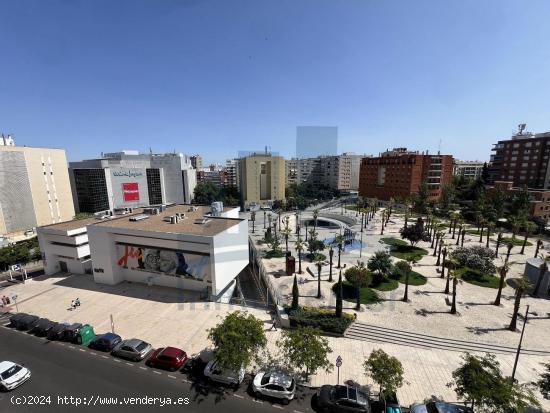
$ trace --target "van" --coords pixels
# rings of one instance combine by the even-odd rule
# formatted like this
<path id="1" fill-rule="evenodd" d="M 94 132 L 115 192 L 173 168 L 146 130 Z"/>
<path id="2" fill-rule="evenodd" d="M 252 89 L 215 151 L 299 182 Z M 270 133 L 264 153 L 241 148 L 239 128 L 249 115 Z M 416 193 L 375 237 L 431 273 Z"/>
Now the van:
<path id="1" fill-rule="evenodd" d="M 75 338 L 74 337 L 73 342 L 74 344 L 87 345 L 95 338 L 95 334 L 92 326 L 85 324 L 78 331 Z"/>

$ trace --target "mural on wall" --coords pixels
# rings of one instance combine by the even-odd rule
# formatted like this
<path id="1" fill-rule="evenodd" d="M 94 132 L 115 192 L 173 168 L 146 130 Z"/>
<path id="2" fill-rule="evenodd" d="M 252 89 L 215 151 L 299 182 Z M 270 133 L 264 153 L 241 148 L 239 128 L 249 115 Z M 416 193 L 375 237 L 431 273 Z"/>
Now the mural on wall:
<path id="1" fill-rule="evenodd" d="M 129 183 L 122 183 L 123 197 L 124 202 L 140 201 L 139 200 L 139 186 L 137 182 L 133 182 Z"/>
<path id="2" fill-rule="evenodd" d="M 179 277 L 187 277 L 199 280 L 203 280 L 209 272 L 209 256 L 176 250 L 151 248 L 121 244 L 117 245 L 118 260 L 117 264 L 124 268 Z"/>

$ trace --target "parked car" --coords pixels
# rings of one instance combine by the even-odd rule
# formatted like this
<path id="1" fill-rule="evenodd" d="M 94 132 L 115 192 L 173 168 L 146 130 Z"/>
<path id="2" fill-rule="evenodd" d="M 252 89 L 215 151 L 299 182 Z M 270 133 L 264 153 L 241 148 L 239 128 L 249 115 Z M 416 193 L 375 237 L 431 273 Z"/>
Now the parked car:
<path id="1" fill-rule="evenodd" d="M 151 356 L 150 356 L 146 362 L 147 365 L 154 368 L 159 368 L 167 370 L 174 371 L 179 370 L 185 363 L 187 359 L 187 354 L 182 350 L 178 348 L 172 347 L 167 347 L 163 348 L 160 348 L 152 352 Z"/>
<path id="2" fill-rule="evenodd" d="M 216 360 L 211 360 L 206 366 L 204 370 L 204 376 L 210 380 L 219 383 L 232 386 L 237 387 L 241 384 L 244 379 L 245 372 L 244 368 L 239 369 L 239 371 L 233 371 L 228 369 L 222 368 Z"/>
<path id="3" fill-rule="evenodd" d="M 16 313 L 10 317 L 10 322 L 9 326 L 11 327 L 15 327 L 16 328 L 19 321 L 23 318 L 27 316 L 29 314 L 23 313 Z"/>
<path id="4" fill-rule="evenodd" d="M 39 319 L 39 317 L 34 315 L 25 315 L 27 316 L 23 317 L 17 321 L 16 327 L 18 330 L 25 331 L 32 329 Z"/>
<path id="5" fill-rule="evenodd" d="M 37 322 L 29 332 L 34 334 L 38 336 L 45 336 L 50 329 L 54 326 L 56 325 L 56 323 L 50 320 L 45 318 L 40 318 Z"/>
<path id="6" fill-rule="evenodd" d="M 294 397 L 296 387 L 294 378 L 290 374 L 275 370 L 268 371 L 262 371 L 256 374 L 253 380 L 252 388 L 256 397 L 266 396 L 275 398 L 281 400 L 284 404 L 288 404 Z"/>
<path id="7" fill-rule="evenodd" d="M 321 411 L 335 413 L 345 412 L 370 413 L 371 411 L 368 393 L 355 387 L 340 385 L 333 386 L 329 385 L 325 385 L 321 387 L 317 393 L 317 402 Z"/>
<path id="8" fill-rule="evenodd" d="M 31 373 L 30 370 L 18 364 L 14 363 L 10 361 L 2 361 L 0 364 L 0 386 L 3 390 L 7 391 L 12 390 L 21 385 L 31 377 Z"/>
<path id="9" fill-rule="evenodd" d="M 74 323 L 67 326 L 66 327 L 63 331 L 63 335 L 60 340 L 71 342 L 75 339 L 77 334 L 78 334 L 79 329 L 83 326 L 81 323 Z"/>
<path id="10" fill-rule="evenodd" d="M 112 351 L 112 355 L 132 360 L 137 361 L 143 360 L 154 348 L 148 343 L 142 340 L 136 338 L 122 341 L 115 346 Z"/>
<path id="11" fill-rule="evenodd" d="M 384 413 L 402 413 L 402 409 L 401 409 L 399 400 L 396 393 L 392 392 L 385 391 L 380 394 L 380 403 L 382 407 Z"/>
<path id="12" fill-rule="evenodd" d="M 447 403 L 443 402 L 430 402 L 425 404 L 415 404 L 411 405 L 411 413 L 473 413 L 473 410 L 467 406 Z"/>
<path id="13" fill-rule="evenodd" d="M 50 340 L 63 340 L 65 330 L 71 325 L 69 323 L 63 322 L 64 323 L 59 323 L 52 327 L 47 333 L 47 338 Z"/>
<path id="14" fill-rule="evenodd" d="M 119 335 L 112 333 L 104 333 L 106 334 L 96 335 L 94 339 L 90 341 L 88 346 L 93 349 L 100 351 L 111 352 L 122 340 Z"/>

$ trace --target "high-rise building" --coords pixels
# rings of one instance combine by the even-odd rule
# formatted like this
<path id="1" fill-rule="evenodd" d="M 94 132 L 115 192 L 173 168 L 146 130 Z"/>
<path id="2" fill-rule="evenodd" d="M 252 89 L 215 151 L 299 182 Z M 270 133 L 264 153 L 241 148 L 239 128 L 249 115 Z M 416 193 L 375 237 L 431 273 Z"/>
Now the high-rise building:
<path id="1" fill-rule="evenodd" d="M 297 126 L 296 143 L 296 158 L 300 159 L 309 158 L 314 158 L 320 156 L 334 156 L 338 154 L 338 128 L 331 126 Z"/>
<path id="2" fill-rule="evenodd" d="M 190 159 L 192 167 L 197 170 L 202 170 L 203 168 L 203 163 L 202 156 L 197 154 L 195 155 L 190 156 Z"/>
<path id="3" fill-rule="evenodd" d="M 400 197 L 404 198 L 417 193 L 422 182 L 426 182 L 428 187 L 428 194 L 430 199 L 440 199 L 443 186 L 452 182 L 453 168 L 453 155 L 433 155 L 409 151 L 405 148 L 396 148 L 391 151 L 383 152 L 379 157 L 363 158 L 361 162 L 360 176 L 359 195 L 364 198 L 376 198 L 380 200 L 388 200 L 393 197 Z"/>
<path id="4" fill-rule="evenodd" d="M 227 176 L 227 180 L 228 186 L 233 186 L 239 188 L 238 169 L 238 160 L 236 159 L 230 159 L 226 161 L 226 163 L 225 168 Z"/>
<path id="5" fill-rule="evenodd" d="M 501 181 L 507 181 L 512 182 L 514 187 L 521 187 L 525 186 L 535 189 L 550 189 L 550 171 L 548 159 L 550 155 L 550 132 L 540 133 L 525 132 L 525 124 L 520 124 L 518 132 L 509 139 L 498 141 L 491 150 L 495 152 L 491 157 L 491 163 L 489 169 L 490 182 Z"/>
<path id="6" fill-rule="evenodd" d="M 283 157 L 279 156 L 274 156 L 270 153 L 261 153 L 251 154 L 238 160 L 239 173 L 238 176 L 242 207 L 247 208 L 251 205 L 269 204 L 272 201 L 285 199 L 285 161 Z"/>
<path id="7" fill-rule="evenodd" d="M 467 179 L 477 179 L 481 177 L 484 165 L 484 162 L 476 161 L 466 161 L 454 160 L 453 174 L 456 176 L 461 176 Z"/>
<path id="8" fill-rule="evenodd" d="M 136 151 L 124 151 L 122 152 L 103 154 L 102 158 L 69 163 L 69 172 L 76 211 L 93 213 L 118 208 L 147 206 L 152 205 L 178 203 L 190 203 L 194 196 L 194 190 L 196 183 L 196 170 L 192 168 L 190 158 L 180 153 L 156 154 L 140 154 Z"/>
<path id="9" fill-rule="evenodd" d="M 12 137 L 2 135 L 0 146 L 0 234 L 9 234 L 24 231 L 38 226 L 62 222 L 73 219 L 74 215 L 73 201 L 71 194 L 65 151 L 61 149 L 22 147 L 16 146 Z"/>
<path id="10" fill-rule="evenodd" d="M 350 153 L 346 153 L 336 156 L 323 156 L 312 158 L 286 160 L 286 184 L 287 186 L 293 183 L 310 183 L 317 186 L 325 186 L 335 190 L 349 191 L 350 190 L 357 190 L 359 186 L 359 173 L 361 160 L 363 156 Z"/>

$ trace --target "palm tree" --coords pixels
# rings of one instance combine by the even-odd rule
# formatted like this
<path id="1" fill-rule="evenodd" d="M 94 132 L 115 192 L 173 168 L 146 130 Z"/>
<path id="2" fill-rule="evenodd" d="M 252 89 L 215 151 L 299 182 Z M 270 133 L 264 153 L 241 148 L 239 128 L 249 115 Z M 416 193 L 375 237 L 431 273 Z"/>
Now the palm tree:
<path id="1" fill-rule="evenodd" d="M 534 297 L 538 297 L 539 292 L 542 281 L 544 277 L 544 276 L 548 270 L 548 267 L 547 262 L 549 257 L 544 258 L 541 253 L 541 259 L 542 257 L 543 261 L 539 267 L 539 273 L 535 287 L 532 294 Z"/>
<path id="2" fill-rule="evenodd" d="M 343 248 L 343 246 L 345 239 L 343 235 L 337 235 L 335 238 L 335 242 L 337 243 L 338 251 L 338 263 L 337 268 L 341 268 L 341 255 Z"/>
<path id="3" fill-rule="evenodd" d="M 357 261 L 356 265 L 346 270 L 346 277 L 351 284 L 355 287 L 356 291 L 356 310 L 360 310 L 361 302 L 360 296 L 361 288 L 369 285 L 371 280 L 370 278 L 370 274 L 363 261 Z"/>
<path id="4" fill-rule="evenodd" d="M 316 230 L 318 217 L 319 215 L 319 210 L 317 209 L 316 208 L 313 212 L 314 226 L 314 230 Z"/>
<path id="5" fill-rule="evenodd" d="M 299 264 L 299 269 L 298 273 L 301 274 L 302 274 L 301 262 L 302 255 L 301 254 L 306 248 L 306 246 L 304 242 L 302 241 L 300 236 L 298 236 L 296 241 L 295 242 L 295 248 L 298 256 Z"/>
<path id="6" fill-rule="evenodd" d="M 502 265 L 496 268 L 499 275 L 499 285 L 497 295 L 495 300 L 493 304 L 496 306 L 500 306 L 502 293 L 506 277 L 512 263 L 511 263 L 504 261 Z"/>
<path id="7" fill-rule="evenodd" d="M 455 239 L 455 236 L 457 224 L 460 217 L 460 215 L 458 212 L 454 212 L 451 214 L 452 230 L 452 239 Z"/>
<path id="8" fill-rule="evenodd" d="M 447 255 L 447 248 L 445 245 L 443 248 L 442 254 L 441 273 L 441 277 L 439 278 L 444 278 L 445 276 L 446 259 Z"/>
<path id="9" fill-rule="evenodd" d="M 515 280 L 515 287 L 516 291 L 515 296 L 514 307 L 512 316 L 509 328 L 510 331 L 516 331 L 517 327 L 517 320 L 520 307 L 521 303 L 521 300 L 525 293 L 531 285 L 529 281 L 526 277 L 522 277 Z"/>
<path id="10" fill-rule="evenodd" d="M 515 240 L 516 235 L 520 228 L 521 228 L 523 221 L 520 217 L 516 216 L 512 216 L 508 218 L 508 223 L 510 224 L 512 231 L 512 239 Z"/>
<path id="11" fill-rule="evenodd" d="M 437 258 L 436 266 L 439 266 L 441 262 L 441 255 L 442 249 L 445 244 L 445 243 L 442 238 L 439 243 L 439 248 Z"/>
<path id="12" fill-rule="evenodd" d="M 524 224 L 524 228 L 525 232 L 524 239 L 520 253 L 520 254 L 524 254 L 524 252 L 527 242 L 528 238 L 531 234 L 536 228 L 536 225 L 532 222 L 527 220 Z"/>
<path id="13" fill-rule="evenodd" d="M 461 247 L 465 246 L 464 245 L 464 243 L 466 232 L 466 228 L 464 228 L 462 229 L 461 240 Z"/>
<path id="14" fill-rule="evenodd" d="M 497 236 L 497 239 L 495 249 L 495 257 L 498 258 L 498 254 L 500 245 L 501 244 L 503 235 L 502 230 L 500 230 Z"/>
<path id="15" fill-rule="evenodd" d="M 382 281 L 385 276 L 390 270 L 392 266 L 391 257 L 386 251 L 376 251 L 374 255 L 369 258 L 368 265 L 368 269 L 373 272 L 377 275 L 377 281 Z"/>
<path id="16" fill-rule="evenodd" d="M 514 246 L 513 242 L 511 241 L 506 244 L 507 252 L 505 261 L 508 262 L 511 252 L 511 251 Z"/>
<path id="17" fill-rule="evenodd" d="M 343 299 L 342 280 L 342 274 L 340 269 L 337 291 L 335 315 L 338 319 L 342 317 L 342 310 L 343 305 L 342 301 Z"/>
<path id="18" fill-rule="evenodd" d="M 535 259 L 538 255 L 540 247 L 542 247 L 543 243 L 542 239 L 540 238 L 538 238 L 536 244 L 536 248 L 534 256 Z"/>
<path id="19" fill-rule="evenodd" d="M 459 282 L 459 277 L 454 270 L 453 272 L 452 270 L 452 277 L 451 275 L 453 288 L 452 293 L 452 303 L 450 313 L 452 314 L 456 314 L 457 312 L 456 304 L 457 290 L 457 286 Z"/>
<path id="20" fill-rule="evenodd" d="M 456 240 L 456 244 L 454 245 L 458 246 L 460 241 L 461 234 L 463 230 L 464 226 L 464 220 L 460 219 L 458 221 L 458 226 L 459 228 Z"/>
<path id="21" fill-rule="evenodd" d="M 285 241 L 286 252 L 288 252 L 288 244 L 289 238 L 292 233 L 292 231 L 290 227 L 286 226 L 283 230 L 279 231 L 283 234 Z"/>
<path id="22" fill-rule="evenodd" d="M 486 248 L 489 248 L 490 237 L 492 229 L 494 229 L 495 225 L 496 224 L 492 221 L 487 221 L 487 225 L 486 242 Z"/>
<path id="23" fill-rule="evenodd" d="M 410 257 L 405 261 L 400 261 L 395 264 L 395 268 L 401 273 L 406 276 L 405 277 L 405 288 L 403 300 L 404 302 L 408 302 L 409 300 L 408 298 L 409 280 L 412 270 L 411 266 L 409 262 Z"/>
<path id="24" fill-rule="evenodd" d="M 440 241 L 441 236 L 440 232 L 437 232 L 435 235 L 436 242 L 435 243 L 433 254 L 434 258 L 437 255 L 438 245 Z"/>
<path id="25" fill-rule="evenodd" d="M 329 252 L 329 280 L 327 281 L 331 282 L 333 281 L 332 274 L 333 260 L 334 250 L 332 246 L 333 245 L 330 245 Z"/>
<path id="26" fill-rule="evenodd" d="M 448 295 L 450 292 L 450 284 L 451 276 L 453 272 L 459 265 L 458 261 L 452 258 L 450 258 L 450 259 L 446 261 L 445 265 L 447 268 L 447 272 L 446 285 L 444 293 Z"/>
<path id="27" fill-rule="evenodd" d="M 480 243 L 483 241 L 483 237 L 484 227 L 485 226 L 487 221 L 486 220 L 484 217 L 482 217 L 478 220 L 478 224 L 480 227 L 480 236 L 479 241 Z"/>
<path id="28" fill-rule="evenodd" d="M 318 271 L 318 287 L 317 298 L 320 299 L 321 297 L 321 270 L 324 263 L 324 261 L 323 257 L 319 256 L 317 256 L 314 261 Z"/>
<path id="29" fill-rule="evenodd" d="M 255 226 L 256 212 L 254 211 L 251 212 L 252 229 L 252 233 L 255 233 Z"/>

